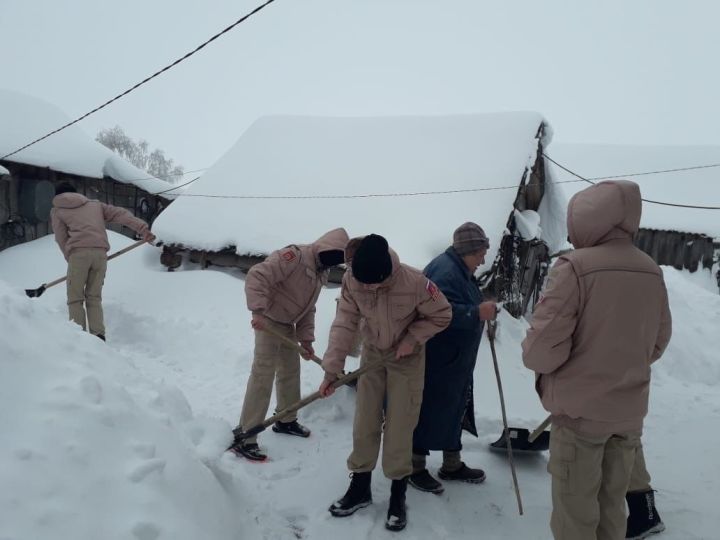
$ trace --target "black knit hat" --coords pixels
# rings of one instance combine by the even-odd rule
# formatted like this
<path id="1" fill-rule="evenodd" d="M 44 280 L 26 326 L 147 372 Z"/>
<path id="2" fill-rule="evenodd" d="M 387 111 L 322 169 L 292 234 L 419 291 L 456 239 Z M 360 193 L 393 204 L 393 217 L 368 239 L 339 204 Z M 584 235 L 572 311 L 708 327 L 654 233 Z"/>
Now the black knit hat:
<path id="1" fill-rule="evenodd" d="M 380 283 L 389 277 L 392 272 L 392 262 L 389 251 L 389 247 L 386 239 L 381 236 L 374 234 L 370 234 L 362 239 L 352 259 L 352 272 L 355 279 L 365 284 L 375 284 Z"/>
<path id="2" fill-rule="evenodd" d="M 58 195 L 65 193 L 72 192 L 77 192 L 76 188 L 70 183 L 68 182 L 63 182 L 56 187 L 55 194 Z"/>

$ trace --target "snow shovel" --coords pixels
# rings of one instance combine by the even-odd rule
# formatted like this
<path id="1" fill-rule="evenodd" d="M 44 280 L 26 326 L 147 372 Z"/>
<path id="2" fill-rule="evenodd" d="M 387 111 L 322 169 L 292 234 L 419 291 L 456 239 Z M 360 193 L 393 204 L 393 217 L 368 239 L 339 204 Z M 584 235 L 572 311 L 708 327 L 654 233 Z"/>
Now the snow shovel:
<path id="1" fill-rule="evenodd" d="M 45 283 L 36 289 L 26 289 L 25 292 L 28 297 L 33 298 L 39 297 L 49 288 L 59 284 L 67 280 L 67 275 L 47 283 Z M 146 243 L 146 240 L 140 240 L 108 256 L 106 260 L 110 260 L 124 254 L 131 250 L 136 248 Z"/>
<path id="2" fill-rule="evenodd" d="M 296 411 L 323 397 L 318 390 L 297 402 L 271 416 L 258 425 L 252 427 L 245 431 L 239 426 L 233 429 L 234 440 L 227 450 L 229 450 L 238 443 L 248 438 L 256 435 L 262 432 L 288 414 Z M 363 374 L 369 371 L 384 366 L 382 362 L 367 364 L 352 372 L 337 379 L 331 386 L 335 389 L 348 384 L 356 380 Z"/>
<path id="3" fill-rule="evenodd" d="M 521 497 L 514 462 L 512 444 L 510 441 L 510 432 L 507 423 L 505 403 L 496 352 L 495 347 L 495 339 L 497 324 L 497 320 L 494 318 L 488 322 L 487 332 L 491 350 L 493 362 L 499 393 L 506 445 L 511 471 L 513 483 L 517 501 L 519 515 L 523 516 L 523 509 Z"/>
<path id="4" fill-rule="evenodd" d="M 287 344 L 289 346 L 298 351 L 301 355 L 306 352 L 300 345 L 291 339 L 268 327 L 266 327 L 262 330 L 276 337 Z M 322 367 L 322 360 L 314 354 L 310 356 L 310 360 L 311 360 L 321 367 Z M 350 386 L 354 388 L 356 387 L 356 380 L 353 380 L 346 383 Z"/>

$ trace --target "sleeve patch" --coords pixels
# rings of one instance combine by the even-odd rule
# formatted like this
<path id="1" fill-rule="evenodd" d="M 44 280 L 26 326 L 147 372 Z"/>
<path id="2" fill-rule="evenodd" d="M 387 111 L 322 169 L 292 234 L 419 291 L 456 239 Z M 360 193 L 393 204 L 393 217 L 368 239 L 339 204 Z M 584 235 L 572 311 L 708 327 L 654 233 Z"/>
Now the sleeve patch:
<path id="1" fill-rule="evenodd" d="M 292 250 L 287 250 L 283 252 L 282 252 L 281 256 L 284 261 L 287 262 L 293 262 L 297 257 L 294 251 Z"/>
<path id="2" fill-rule="evenodd" d="M 438 288 L 433 282 L 428 279 L 426 285 L 426 290 L 430 296 L 433 301 L 437 301 L 439 299 L 440 293 L 439 289 Z"/>

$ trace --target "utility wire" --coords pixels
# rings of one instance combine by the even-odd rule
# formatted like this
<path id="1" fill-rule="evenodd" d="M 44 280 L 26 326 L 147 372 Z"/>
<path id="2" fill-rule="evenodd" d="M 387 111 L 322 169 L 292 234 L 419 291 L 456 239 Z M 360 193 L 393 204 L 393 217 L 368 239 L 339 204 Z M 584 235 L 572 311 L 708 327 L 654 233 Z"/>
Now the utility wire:
<path id="1" fill-rule="evenodd" d="M 219 32 L 194 49 L 138 83 L 99 106 L 72 121 L 21 147 L 11 152 L 0 157 L 0 160 L 3 160 L 77 123 L 120 99 L 141 86 L 179 64 L 205 47 L 209 44 L 234 28 L 275 1 L 276 0 L 268 0 L 257 7 L 223 30 Z"/>
<path id="2" fill-rule="evenodd" d="M 691 170 L 716 167 L 720 167 L 720 164 L 697 166 L 675 169 L 669 169 L 665 170 L 614 176 L 589 179 L 582 176 L 562 165 L 543 152 L 543 156 L 561 169 L 583 181 L 593 185 L 597 184 L 594 180 L 600 180 L 621 178 L 635 176 L 639 176 L 651 174 L 658 174 L 668 172 Z M 720 206 L 714 206 L 692 205 L 666 202 L 641 198 L 643 202 L 665 206 L 683 208 L 707 210 L 720 210 Z"/>

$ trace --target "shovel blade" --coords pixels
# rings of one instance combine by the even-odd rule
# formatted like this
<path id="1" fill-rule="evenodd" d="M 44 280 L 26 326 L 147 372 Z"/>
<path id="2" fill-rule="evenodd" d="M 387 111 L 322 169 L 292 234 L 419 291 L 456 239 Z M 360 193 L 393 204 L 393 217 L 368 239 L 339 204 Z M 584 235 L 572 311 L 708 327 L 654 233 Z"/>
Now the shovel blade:
<path id="1" fill-rule="evenodd" d="M 26 289 L 25 292 L 28 297 L 33 298 L 39 297 L 43 294 L 46 289 L 45 285 L 42 285 L 42 286 L 36 289 Z"/>
<path id="2" fill-rule="evenodd" d="M 510 427 L 508 430 L 510 438 L 510 442 L 513 452 L 523 452 L 532 453 L 546 451 L 549 449 L 550 431 L 543 431 L 534 442 L 529 443 L 530 430 L 523 428 L 516 428 Z M 507 445 L 504 432 L 498 440 L 489 445 L 491 450 L 505 452 L 507 451 Z"/>

